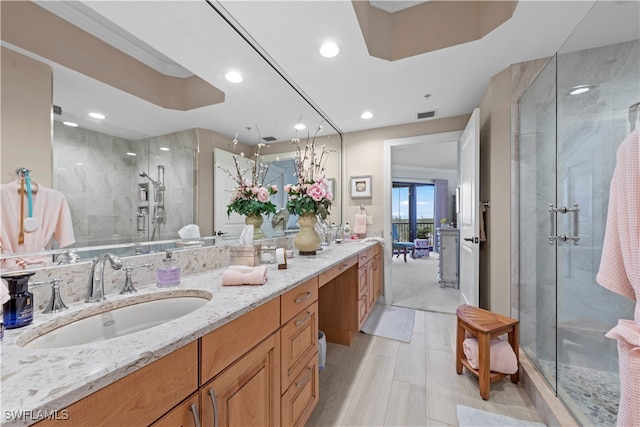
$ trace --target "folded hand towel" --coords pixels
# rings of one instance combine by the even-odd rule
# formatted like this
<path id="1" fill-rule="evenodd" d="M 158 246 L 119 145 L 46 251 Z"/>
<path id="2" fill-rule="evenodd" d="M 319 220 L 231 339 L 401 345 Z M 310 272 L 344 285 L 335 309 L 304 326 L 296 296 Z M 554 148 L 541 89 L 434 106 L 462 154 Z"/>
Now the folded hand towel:
<path id="1" fill-rule="evenodd" d="M 262 285 L 266 283 L 267 279 L 267 266 L 261 266 L 253 267 L 233 265 L 227 268 L 223 273 L 222 278 L 222 286 L 245 285 Z"/>
<path id="2" fill-rule="evenodd" d="M 355 217 L 354 225 L 354 229 L 353 230 L 355 234 L 366 234 L 367 230 L 367 216 L 364 214 L 356 214 Z"/>
<path id="3" fill-rule="evenodd" d="M 490 345 L 490 370 L 496 372 L 507 374 L 513 374 L 518 371 L 518 363 L 514 352 L 510 345 L 507 341 L 499 339 L 492 339 Z M 478 342 L 476 338 L 466 338 L 463 342 L 463 350 L 466 358 L 473 369 L 478 369 L 479 356 L 478 351 Z"/>

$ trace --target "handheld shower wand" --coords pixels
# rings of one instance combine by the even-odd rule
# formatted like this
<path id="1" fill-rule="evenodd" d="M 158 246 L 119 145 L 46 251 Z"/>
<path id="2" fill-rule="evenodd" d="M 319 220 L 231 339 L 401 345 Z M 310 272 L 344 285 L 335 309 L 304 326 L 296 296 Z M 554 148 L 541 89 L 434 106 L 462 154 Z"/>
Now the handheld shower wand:
<path id="1" fill-rule="evenodd" d="M 140 173 L 139 171 L 139 176 L 146 178 L 152 183 L 154 191 L 153 190 L 154 196 L 154 202 L 158 202 L 158 187 L 161 183 L 151 178 L 146 172 L 142 171 Z"/>

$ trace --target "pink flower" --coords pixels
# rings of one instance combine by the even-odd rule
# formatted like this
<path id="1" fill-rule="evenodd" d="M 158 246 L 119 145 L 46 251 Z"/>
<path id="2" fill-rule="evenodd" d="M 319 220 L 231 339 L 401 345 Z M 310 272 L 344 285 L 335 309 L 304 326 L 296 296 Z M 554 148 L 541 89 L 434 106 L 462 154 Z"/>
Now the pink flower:
<path id="1" fill-rule="evenodd" d="M 326 197 L 329 201 L 333 201 L 333 197 L 334 197 L 332 193 L 328 191 L 327 192 Z"/>
<path id="2" fill-rule="evenodd" d="M 286 186 L 285 184 L 284 190 L 286 193 L 290 193 L 291 189 L 292 189 L 292 185 L 291 184 L 287 184 Z"/>
<path id="3" fill-rule="evenodd" d="M 275 194 L 275 192 L 276 194 L 278 190 L 277 185 L 272 185 L 271 188 L 271 192 Z"/>
<path id="4" fill-rule="evenodd" d="M 259 191 L 259 188 L 257 187 L 253 187 L 252 186 L 251 191 L 254 195 L 257 195 Z"/>
<path id="5" fill-rule="evenodd" d="M 257 195 L 258 201 L 265 203 L 269 202 L 270 196 L 270 195 L 267 189 L 263 187 L 260 187 L 257 192 Z"/>
<path id="6" fill-rule="evenodd" d="M 311 185 L 307 191 L 307 193 L 314 201 L 318 202 L 322 200 L 327 194 L 327 191 L 325 187 L 319 183 L 314 183 L 316 184 Z"/>

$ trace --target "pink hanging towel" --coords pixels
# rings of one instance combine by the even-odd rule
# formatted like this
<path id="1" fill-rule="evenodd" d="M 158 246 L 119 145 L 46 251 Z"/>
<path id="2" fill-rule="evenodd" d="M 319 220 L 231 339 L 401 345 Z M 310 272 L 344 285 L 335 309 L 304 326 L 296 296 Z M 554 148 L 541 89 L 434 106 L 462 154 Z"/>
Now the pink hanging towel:
<path id="1" fill-rule="evenodd" d="M 606 334 L 607 338 L 618 339 L 619 366 L 621 389 L 620 403 L 617 420 L 617 426 L 640 426 L 640 305 L 639 300 L 640 292 L 640 130 L 636 130 L 625 139 L 617 151 L 617 163 L 611 183 L 608 213 L 601 262 L 596 281 L 603 287 L 636 301 L 634 320 L 620 319 L 617 325 Z"/>

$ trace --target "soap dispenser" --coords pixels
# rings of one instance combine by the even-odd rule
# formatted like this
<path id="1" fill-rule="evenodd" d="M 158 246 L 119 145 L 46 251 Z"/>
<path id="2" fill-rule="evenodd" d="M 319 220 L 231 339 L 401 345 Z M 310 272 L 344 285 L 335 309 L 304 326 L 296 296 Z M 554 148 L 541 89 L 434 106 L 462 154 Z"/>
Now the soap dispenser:
<path id="1" fill-rule="evenodd" d="M 180 284 L 181 270 L 180 266 L 175 263 L 172 257 L 172 252 L 168 249 L 165 254 L 165 258 L 163 261 L 162 266 L 157 269 L 157 287 L 168 287 L 177 286 Z"/>
<path id="2" fill-rule="evenodd" d="M 33 294 L 28 291 L 28 281 L 36 272 L 29 272 L 21 271 L 19 272 L 3 274 L 1 278 L 7 282 L 7 286 L 9 291 L 10 299 L 3 304 L 3 322 L 6 329 L 18 328 L 30 324 L 33 320 Z"/>

